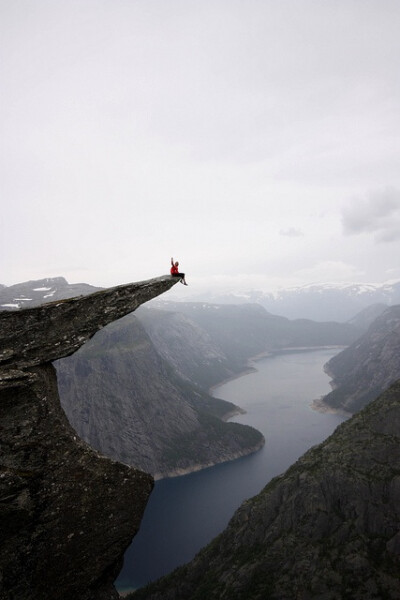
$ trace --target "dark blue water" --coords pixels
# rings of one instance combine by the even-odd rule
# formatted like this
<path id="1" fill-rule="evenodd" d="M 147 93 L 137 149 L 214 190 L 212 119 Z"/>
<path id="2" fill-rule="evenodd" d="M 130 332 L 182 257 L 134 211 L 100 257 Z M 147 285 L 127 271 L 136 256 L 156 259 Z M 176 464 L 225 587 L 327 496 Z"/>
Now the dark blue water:
<path id="1" fill-rule="evenodd" d="M 254 364 L 257 371 L 231 381 L 215 389 L 213 395 L 233 402 L 246 410 L 246 414 L 235 417 L 235 421 L 252 425 L 262 432 L 267 440 L 264 448 L 253 455 L 188 475 L 157 482 L 146 509 L 140 530 L 125 556 L 124 567 L 116 583 L 117 588 L 122 592 L 143 586 L 190 560 L 200 549 L 225 528 L 234 512 L 244 500 L 256 494 L 276 475 L 281 473 L 309 448 L 329 436 L 344 417 L 312 410 L 310 403 L 330 391 L 329 378 L 323 371 L 323 366 L 339 349 L 322 349 L 310 351 L 284 354 L 261 360 Z"/>

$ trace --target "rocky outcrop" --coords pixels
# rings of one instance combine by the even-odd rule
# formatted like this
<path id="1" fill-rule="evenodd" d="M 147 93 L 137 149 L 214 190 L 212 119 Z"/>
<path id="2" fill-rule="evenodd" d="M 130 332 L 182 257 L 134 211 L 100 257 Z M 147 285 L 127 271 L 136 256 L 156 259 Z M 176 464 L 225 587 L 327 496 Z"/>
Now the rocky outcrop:
<path id="1" fill-rule="evenodd" d="M 359 410 L 385 390 L 392 383 L 400 377 L 400 304 L 386 310 L 373 323 L 368 330 L 361 338 L 329 361 L 325 367 L 326 371 L 332 378 L 333 391 L 324 397 L 322 404 L 328 407 L 353 413 Z"/>
<path id="2" fill-rule="evenodd" d="M 286 600 L 291 599 L 306 600 L 399 600 L 400 590 L 400 380 L 379 398 L 338 428 L 326 441 L 310 450 L 282 475 L 272 480 L 259 495 L 243 504 L 235 514 L 225 531 L 197 555 L 193 561 L 170 575 L 133 594 L 132 600 L 266 600 Z"/>
<path id="3" fill-rule="evenodd" d="M 166 276 L 142 282 L 120 286 L 85 296 L 18 311 L 0 313 L 0 522 L 1 540 L 0 563 L 0 600 L 108 600 L 119 597 L 112 584 L 121 567 L 123 554 L 137 530 L 153 483 L 151 475 L 104 458 L 81 441 L 69 424 L 59 402 L 55 370 L 50 361 L 72 354 L 101 328 L 135 309 L 142 303 L 166 291 L 177 282 Z"/>

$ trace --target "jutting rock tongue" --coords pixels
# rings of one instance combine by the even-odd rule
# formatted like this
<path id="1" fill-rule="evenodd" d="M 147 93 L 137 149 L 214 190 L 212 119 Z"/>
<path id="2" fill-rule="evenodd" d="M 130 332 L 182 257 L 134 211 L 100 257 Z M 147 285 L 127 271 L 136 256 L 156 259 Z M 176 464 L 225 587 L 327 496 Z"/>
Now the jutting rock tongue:
<path id="1" fill-rule="evenodd" d="M 60 405 L 55 370 L 50 362 L 73 353 L 102 327 L 134 310 L 142 303 L 170 289 L 177 282 L 168 275 L 146 281 L 124 285 L 80 297 L 19 311 L 0 313 L 0 499 L 0 529 L 2 533 L 0 560 L 0 600 L 69 600 L 74 597 L 83 600 L 98 600 L 119 598 L 113 584 L 122 564 L 123 554 L 138 529 L 153 483 L 150 475 L 103 457 L 80 440 L 69 424 Z"/>

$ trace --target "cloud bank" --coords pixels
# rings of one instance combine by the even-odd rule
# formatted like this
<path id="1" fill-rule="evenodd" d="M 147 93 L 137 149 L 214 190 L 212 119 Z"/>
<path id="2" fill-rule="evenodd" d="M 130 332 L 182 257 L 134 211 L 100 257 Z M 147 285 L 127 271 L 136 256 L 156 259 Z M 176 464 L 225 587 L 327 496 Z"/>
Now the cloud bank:
<path id="1" fill-rule="evenodd" d="M 400 190 L 393 188 L 387 188 L 382 190 L 370 192 L 367 197 L 362 199 L 358 198 L 354 199 L 349 206 L 344 207 L 342 211 L 342 224 L 345 235 L 356 235 L 366 233 L 374 233 L 376 242 L 392 242 L 400 239 Z"/>

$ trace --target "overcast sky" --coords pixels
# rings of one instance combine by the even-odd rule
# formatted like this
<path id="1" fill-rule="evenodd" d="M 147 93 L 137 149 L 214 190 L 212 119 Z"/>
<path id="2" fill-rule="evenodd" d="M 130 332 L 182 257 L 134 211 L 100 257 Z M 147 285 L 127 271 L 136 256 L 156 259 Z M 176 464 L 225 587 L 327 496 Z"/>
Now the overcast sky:
<path id="1" fill-rule="evenodd" d="M 30 279 L 63 276 L 69 281 L 105 286 L 154 277 L 168 272 L 171 254 L 180 261 L 190 287 L 173 291 L 187 295 L 209 288 L 270 290 L 313 282 L 381 282 L 400 279 L 400 4 L 399 0 L 0 0 L 1 89 L 0 174 L 2 196 L 0 282 L 7 285 Z"/>

